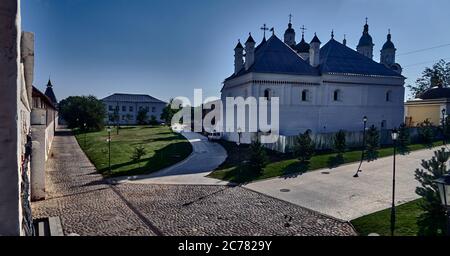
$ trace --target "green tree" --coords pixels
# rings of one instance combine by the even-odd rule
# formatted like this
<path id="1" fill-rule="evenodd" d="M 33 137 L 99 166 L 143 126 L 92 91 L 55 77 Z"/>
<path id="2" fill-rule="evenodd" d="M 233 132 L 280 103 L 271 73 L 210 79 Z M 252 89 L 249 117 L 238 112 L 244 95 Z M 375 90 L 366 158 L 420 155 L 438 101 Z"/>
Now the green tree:
<path id="1" fill-rule="evenodd" d="M 380 144 L 379 130 L 373 125 L 367 130 L 366 137 L 366 152 L 367 160 L 370 161 L 376 160 L 378 156 L 378 151 Z"/>
<path id="2" fill-rule="evenodd" d="M 423 122 L 418 124 L 418 129 L 419 137 L 422 143 L 427 146 L 430 147 L 432 146 L 433 138 L 434 140 L 435 135 L 432 123 L 427 119 Z"/>
<path id="3" fill-rule="evenodd" d="M 263 169 L 265 166 L 267 162 L 267 155 L 265 149 L 259 140 L 257 140 L 252 142 L 249 148 L 250 155 L 248 165 L 253 174 L 261 174 Z"/>
<path id="4" fill-rule="evenodd" d="M 166 125 L 170 126 L 171 125 L 171 121 L 173 116 L 176 112 L 177 110 L 171 108 L 171 106 L 173 99 L 171 99 L 168 105 L 165 106 L 162 111 L 160 118 L 162 121 L 163 119 L 166 124 Z"/>
<path id="5" fill-rule="evenodd" d="M 131 158 L 131 160 L 135 162 L 139 162 L 144 155 L 146 155 L 146 151 L 144 147 L 141 145 L 135 147 L 133 153 L 130 158 Z M 139 165 L 140 167 L 140 164 Z"/>
<path id="6" fill-rule="evenodd" d="M 450 136 L 450 116 L 447 116 L 444 121 L 444 124 L 442 128 L 442 133 L 444 137 L 444 140 L 447 141 Z"/>
<path id="7" fill-rule="evenodd" d="M 64 119 L 68 126 L 68 128 L 77 128 L 82 129 L 85 123 L 86 125 L 86 129 L 91 130 L 97 131 L 103 129 L 105 119 L 107 116 L 106 110 L 104 104 L 94 96 L 71 96 L 59 102 L 59 113 L 62 119 Z"/>
<path id="8" fill-rule="evenodd" d="M 338 155 L 338 156 L 342 157 L 342 154 L 345 152 L 346 148 L 346 135 L 344 130 L 340 130 L 334 135 L 333 140 L 333 144 L 334 148 Z"/>
<path id="9" fill-rule="evenodd" d="M 139 125 L 143 125 L 147 123 L 146 122 L 148 118 L 148 110 L 146 108 L 143 108 L 139 109 L 136 120 Z"/>
<path id="10" fill-rule="evenodd" d="M 428 89 L 436 86 L 443 87 L 449 87 L 450 83 L 450 62 L 446 62 L 442 58 L 440 61 L 434 64 L 431 68 L 427 67 L 423 72 L 421 77 L 417 79 L 414 85 L 409 85 L 407 86 L 412 93 L 414 98 L 417 98 L 422 93 Z"/>
<path id="11" fill-rule="evenodd" d="M 149 123 L 151 125 L 158 125 L 158 122 L 156 116 L 152 115 L 151 115 Z"/>
<path id="12" fill-rule="evenodd" d="M 419 231 L 418 235 L 436 236 L 437 235 L 445 235 L 446 231 L 446 219 L 445 210 L 441 203 L 439 192 L 437 186 L 433 181 L 448 173 L 446 164 L 450 157 L 450 153 L 443 148 L 434 152 L 434 156 L 428 161 L 422 160 L 421 165 L 423 169 L 416 169 L 415 174 L 415 178 L 420 182 L 421 186 L 416 188 L 416 193 L 424 199 L 420 206 L 424 212 L 419 216 L 418 221 Z"/>
<path id="13" fill-rule="evenodd" d="M 296 142 L 294 146 L 294 156 L 298 158 L 302 163 L 309 161 L 314 154 L 315 150 L 315 144 L 311 138 L 310 135 L 311 131 L 309 130 L 308 130 L 303 133 L 304 134 L 299 134 L 296 139 Z"/>
<path id="14" fill-rule="evenodd" d="M 398 149 L 401 154 L 408 154 L 410 151 L 408 145 L 409 147 L 410 141 L 410 135 L 409 128 L 405 125 L 407 124 L 402 123 L 399 128 L 399 134 L 397 144 Z"/>

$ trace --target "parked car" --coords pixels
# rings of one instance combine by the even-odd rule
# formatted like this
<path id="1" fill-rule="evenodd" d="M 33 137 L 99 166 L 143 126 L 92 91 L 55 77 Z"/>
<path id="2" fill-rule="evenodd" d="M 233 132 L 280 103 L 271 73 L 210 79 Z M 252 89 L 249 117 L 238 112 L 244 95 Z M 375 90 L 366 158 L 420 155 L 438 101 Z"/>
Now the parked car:
<path id="1" fill-rule="evenodd" d="M 216 140 L 220 140 L 222 138 L 221 133 L 217 132 L 212 132 L 214 133 L 209 133 L 208 137 L 207 135 L 208 139 L 209 140 L 213 141 Z"/>

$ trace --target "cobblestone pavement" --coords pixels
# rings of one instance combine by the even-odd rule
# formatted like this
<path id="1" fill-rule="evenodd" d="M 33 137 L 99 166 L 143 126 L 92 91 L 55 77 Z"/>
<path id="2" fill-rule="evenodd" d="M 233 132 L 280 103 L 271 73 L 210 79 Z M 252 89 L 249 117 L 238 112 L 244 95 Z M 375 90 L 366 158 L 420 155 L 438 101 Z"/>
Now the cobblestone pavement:
<path id="1" fill-rule="evenodd" d="M 104 183 L 101 176 L 96 173 L 94 168 L 79 147 L 74 137 L 67 131 L 58 131 L 53 144 L 52 155 L 48 162 L 47 185 L 47 200 L 33 203 L 33 216 L 37 218 L 53 216 L 60 216 L 65 234 L 94 235 L 200 235 L 355 235 L 353 228 L 347 223 L 331 218 L 301 207 L 239 187 L 198 185 L 119 184 L 111 185 Z"/>

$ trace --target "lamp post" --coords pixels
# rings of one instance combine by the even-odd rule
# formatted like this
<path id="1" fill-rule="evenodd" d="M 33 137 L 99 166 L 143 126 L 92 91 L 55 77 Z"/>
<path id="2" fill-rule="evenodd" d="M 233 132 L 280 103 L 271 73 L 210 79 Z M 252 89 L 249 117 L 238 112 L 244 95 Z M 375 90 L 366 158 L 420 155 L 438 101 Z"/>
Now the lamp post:
<path id="1" fill-rule="evenodd" d="M 445 125 L 446 119 L 445 121 L 446 117 L 446 110 L 445 108 L 441 110 L 442 114 L 442 129 L 443 141 L 443 145 L 446 145 L 446 138 Z"/>
<path id="2" fill-rule="evenodd" d="M 391 133 L 391 138 L 392 136 L 394 154 L 393 155 L 393 178 L 392 183 L 393 181 L 392 192 L 392 198 L 391 217 L 391 236 L 394 236 L 396 218 L 395 199 L 395 186 L 396 166 L 396 149 L 399 133 L 397 129 L 393 129 Z"/>
<path id="3" fill-rule="evenodd" d="M 448 174 L 441 177 L 441 178 L 434 181 L 437 184 L 441 200 L 442 205 L 445 207 L 447 223 L 447 236 L 450 236 L 450 208 L 448 200 L 450 197 L 450 174 Z"/>
<path id="4" fill-rule="evenodd" d="M 87 124 L 85 123 L 83 124 L 84 130 L 84 148 L 86 148 L 86 142 L 87 128 Z"/>
<path id="5" fill-rule="evenodd" d="M 107 138 L 108 144 L 108 159 L 109 157 L 108 168 L 110 175 L 111 173 L 111 131 L 112 131 L 111 127 L 109 127 L 107 128 L 108 136 L 108 140 Z"/>
<path id="6" fill-rule="evenodd" d="M 366 128 L 368 119 L 367 116 L 364 116 L 363 119 L 363 146 L 361 154 L 361 158 L 359 166 L 354 176 L 352 176 L 356 178 L 359 177 L 358 173 L 361 172 L 362 172 L 361 167 L 364 159 L 364 155 L 366 140 Z"/>

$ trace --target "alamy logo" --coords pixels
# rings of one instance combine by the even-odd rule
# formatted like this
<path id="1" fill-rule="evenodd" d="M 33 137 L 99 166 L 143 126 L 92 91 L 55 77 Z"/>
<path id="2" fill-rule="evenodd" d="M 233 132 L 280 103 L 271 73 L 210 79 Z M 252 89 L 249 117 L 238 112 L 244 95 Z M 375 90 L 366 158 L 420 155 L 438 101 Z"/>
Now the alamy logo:
<path id="1" fill-rule="evenodd" d="M 265 97 L 248 97 L 244 99 L 243 97 L 226 97 L 222 99 L 215 97 L 209 97 L 203 100 L 203 93 L 201 89 L 194 89 L 194 104 L 186 97 L 177 97 L 172 100 L 170 108 L 179 110 L 173 117 L 171 121 L 172 126 L 180 126 L 184 129 L 196 132 L 201 132 L 230 134 L 235 133 L 251 135 L 262 143 L 274 143 L 278 140 L 279 134 L 279 97 L 273 97 L 269 98 Z"/>

